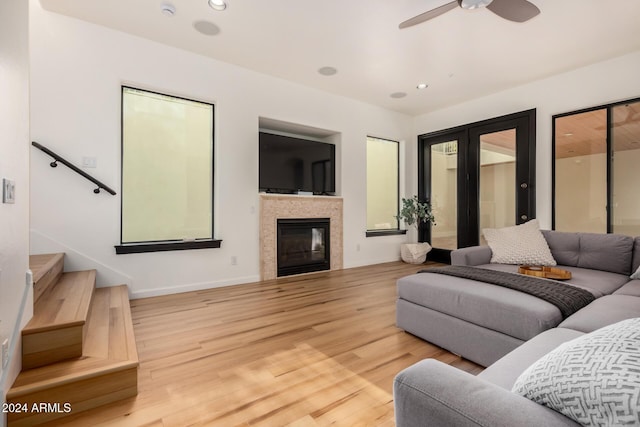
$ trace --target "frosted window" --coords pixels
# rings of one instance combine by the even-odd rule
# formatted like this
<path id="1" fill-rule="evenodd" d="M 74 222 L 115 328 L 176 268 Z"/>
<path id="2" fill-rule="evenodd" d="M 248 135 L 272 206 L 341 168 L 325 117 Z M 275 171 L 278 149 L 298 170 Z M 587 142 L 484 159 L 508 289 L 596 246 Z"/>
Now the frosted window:
<path id="1" fill-rule="evenodd" d="M 394 217 L 398 214 L 399 204 L 399 142 L 391 141 L 367 136 L 367 230 L 371 231 L 380 230 L 398 230 L 398 220 Z"/>
<path id="2" fill-rule="evenodd" d="M 213 198 L 213 105 L 130 88 L 122 88 L 122 243 L 156 242 L 213 238 L 213 220 L 212 216 Z"/>

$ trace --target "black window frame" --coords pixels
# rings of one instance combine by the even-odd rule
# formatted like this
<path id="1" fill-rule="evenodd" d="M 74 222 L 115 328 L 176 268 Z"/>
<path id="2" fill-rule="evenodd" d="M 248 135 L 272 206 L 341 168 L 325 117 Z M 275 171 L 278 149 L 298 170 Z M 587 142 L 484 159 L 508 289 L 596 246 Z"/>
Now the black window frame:
<path id="1" fill-rule="evenodd" d="M 607 163 L 606 168 L 606 213 L 607 218 L 606 223 L 606 234 L 613 233 L 613 213 L 612 209 L 613 205 L 613 184 L 612 180 L 613 170 L 613 158 L 612 123 L 613 119 L 612 114 L 614 108 L 621 105 L 636 103 L 640 102 L 640 97 L 636 97 L 629 99 L 623 100 L 563 113 L 557 114 L 552 116 L 552 148 L 551 152 L 552 170 L 552 229 L 556 231 L 556 119 L 578 114 L 599 110 L 606 110 L 606 159 Z"/>
<path id="2" fill-rule="evenodd" d="M 120 160 L 121 172 L 120 180 L 121 184 L 120 199 L 120 244 L 114 246 L 117 255 L 125 254 L 155 252 L 198 249 L 217 248 L 221 247 L 222 240 L 214 238 L 215 234 L 215 116 L 215 104 L 209 102 L 197 100 L 160 92 L 126 85 L 121 85 L 120 122 L 120 140 L 121 156 Z M 123 221 L 123 195 L 124 187 L 123 183 L 124 173 L 124 94 L 127 89 L 193 102 L 210 105 L 212 108 L 212 130 L 211 141 L 212 145 L 211 162 L 211 186 L 212 190 L 211 205 L 211 237 L 192 240 L 171 240 L 134 242 L 122 243 Z"/>
<path id="3" fill-rule="evenodd" d="M 367 143 L 370 138 L 385 141 L 391 142 L 396 144 L 397 156 L 397 190 L 396 211 L 396 215 L 399 215 L 400 209 L 400 141 L 375 136 L 371 135 L 367 135 L 366 139 Z M 367 237 L 372 237 L 396 235 L 403 235 L 407 233 L 407 230 L 400 228 L 400 222 L 398 219 L 396 228 L 371 230 L 367 229 L 365 235 Z"/>

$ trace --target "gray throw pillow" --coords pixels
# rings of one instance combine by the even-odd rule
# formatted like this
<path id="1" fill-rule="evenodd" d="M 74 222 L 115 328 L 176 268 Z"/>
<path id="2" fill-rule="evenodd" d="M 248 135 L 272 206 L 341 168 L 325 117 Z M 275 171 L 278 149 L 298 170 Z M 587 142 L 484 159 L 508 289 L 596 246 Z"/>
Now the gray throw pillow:
<path id="1" fill-rule="evenodd" d="M 629 277 L 632 279 L 640 279 L 640 265 L 637 270 Z"/>
<path id="2" fill-rule="evenodd" d="M 556 262 L 552 255 L 545 238 L 539 228 L 538 219 L 533 219 L 523 224 L 515 226 L 496 229 L 491 229 L 487 228 L 483 229 L 483 234 L 488 244 L 492 251 L 491 263 L 555 266 Z"/>
<path id="3" fill-rule="evenodd" d="M 584 426 L 601 426 L 640 425 L 640 318 L 625 320 L 584 335 L 561 345 L 541 358 L 521 374 L 514 385 L 512 391 L 559 412 Z"/>

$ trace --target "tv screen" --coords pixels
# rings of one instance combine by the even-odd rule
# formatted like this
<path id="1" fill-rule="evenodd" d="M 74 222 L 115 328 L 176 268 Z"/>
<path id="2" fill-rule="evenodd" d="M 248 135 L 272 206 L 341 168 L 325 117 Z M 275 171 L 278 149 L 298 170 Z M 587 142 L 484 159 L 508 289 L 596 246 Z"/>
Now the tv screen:
<path id="1" fill-rule="evenodd" d="M 298 191 L 311 192 L 315 194 L 330 194 L 335 192 L 335 145 L 327 143 L 319 142 L 264 132 L 259 132 L 259 186 L 261 191 L 284 193 L 293 193 Z"/>

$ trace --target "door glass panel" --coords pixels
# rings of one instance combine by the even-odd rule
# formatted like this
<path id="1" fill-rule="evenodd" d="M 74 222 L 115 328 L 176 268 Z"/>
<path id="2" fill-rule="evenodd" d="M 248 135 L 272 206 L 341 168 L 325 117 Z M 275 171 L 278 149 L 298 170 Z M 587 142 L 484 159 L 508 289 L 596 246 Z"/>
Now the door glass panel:
<path id="1" fill-rule="evenodd" d="M 555 229 L 561 231 L 607 233 L 607 227 L 607 125 L 606 108 L 556 118 L 555 126 Z"/>
<path id="2" fill-rule="evenodd" d="M 611 130 L 613 157 L 612 182 L 612 220 L 613 232 L 633 236 L 640 236 L 640 200 L 637 189 L 640 181 L 640 170 L 638 166 L 640 162 L 640 101 L 635 103 L 619 105 L 612 109 L 612 117 Z"/>
<path id="3" fill-rule="evenodd" d="M 500 228 L 515 225 L 516 209 L 516 129 L 510 129 L 502 131 L 484 134 L 480 136 L 480 173 L 479 196 L 479 220 L 480 230 L 479 241 L 482 246 L 487 244 L 482 233 L 483 228 Z"/>
<path id="4" fill-rule="evenodd" d="M 436 248 L 449 249 L 456 249 L 458 240 L 457 207 L 457 177 L 458 155 L 458 141 L 450 141 L 431 145 L 431 201 L 436 225 L 432 225 L 431 232 L 431 245 Z"/>

